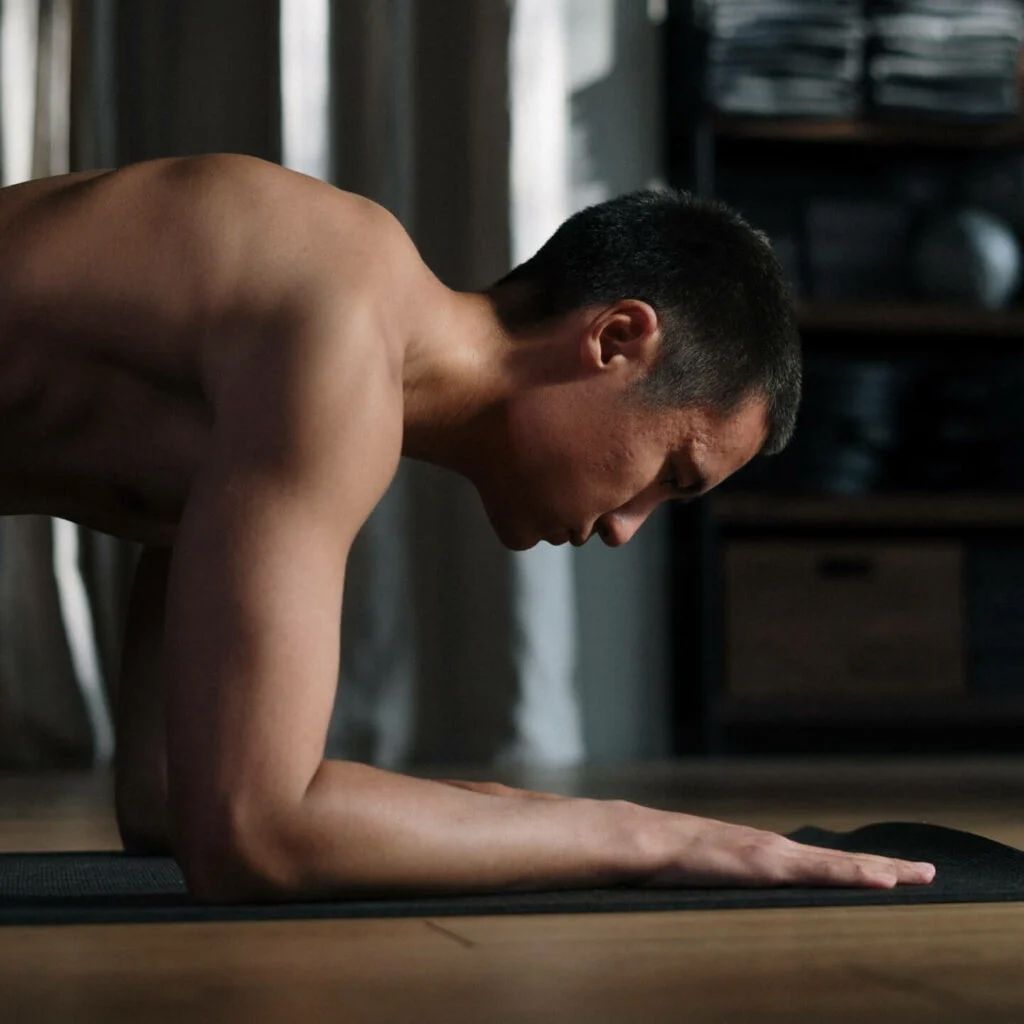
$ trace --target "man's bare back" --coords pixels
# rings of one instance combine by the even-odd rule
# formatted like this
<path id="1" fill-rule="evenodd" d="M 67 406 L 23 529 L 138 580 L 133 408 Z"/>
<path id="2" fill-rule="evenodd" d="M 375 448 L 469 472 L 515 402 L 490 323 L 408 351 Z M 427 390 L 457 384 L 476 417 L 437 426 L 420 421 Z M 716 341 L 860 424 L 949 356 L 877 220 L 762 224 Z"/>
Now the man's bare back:
<path id="1" fill-rule="evenodd" d="M 419 779 L 323 756 L 336 687 L 346 558 L 353 539 L 388 485 L 403 453 L 443 464 L 472 480 L 500 537 L 510 548 L 600 536 L 613 546 L 626 542 L 659 503 L 707 491 L 752 457 L 766 439 L 767 401 L 755 391 L 729 413 L 696 404 L 655 413 L 622 400 L 630 385 L 648 374 L 661 344 L 658 313 L 646 302 L 629 298 L 572 310 L 521 338 L 505 332 L 489 296 L 449 291 L 431 274 L 394 218 L 366 200 L 254 158 L 222 155 L 162 161 L 29 183 L 0 191 L 0 514 L 49 513 L 144 543 L 126 626 L 118 726 L 118 805 L 125 845 L 174 853 L 195 896 L 213 900 L 314 898 L 348 892 L 443 892 L 606 885 L 894 884 L 925 880 L 915 866 L 889 858 L 817 850 L 760 830 L 613 801 L 562 798 L 483 783 Z"/>

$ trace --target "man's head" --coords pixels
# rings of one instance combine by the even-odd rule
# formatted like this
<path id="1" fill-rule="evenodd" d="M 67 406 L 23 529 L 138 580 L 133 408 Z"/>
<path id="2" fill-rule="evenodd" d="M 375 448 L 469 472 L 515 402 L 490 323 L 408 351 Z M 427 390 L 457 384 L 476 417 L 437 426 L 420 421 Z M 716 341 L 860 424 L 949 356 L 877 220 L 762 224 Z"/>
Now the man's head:
<path id="1" fill-rule="evenodd" d="M 543 377 L 510 397 L 504 407 L 507 455 L 490 480 L 477 483 L 489 515 L 505 544 L 526 548 L 540 539 L 581 543 L 594 531 L 613 546 L 626 542 L 657 504 L 674 496 L 670 477 L 691 494 L 705 493 L 758 454 L 775 454 L 787 444 L 794 428 L 801 390 L 801 355 L 789 291 L 767 239 L 724 204 L 677 192 L 648 190 L 628 194 L 588 208 L 569 218 L 537 253 L 486 291 L 500 321 L 520 351 L 545 350 Z"/>

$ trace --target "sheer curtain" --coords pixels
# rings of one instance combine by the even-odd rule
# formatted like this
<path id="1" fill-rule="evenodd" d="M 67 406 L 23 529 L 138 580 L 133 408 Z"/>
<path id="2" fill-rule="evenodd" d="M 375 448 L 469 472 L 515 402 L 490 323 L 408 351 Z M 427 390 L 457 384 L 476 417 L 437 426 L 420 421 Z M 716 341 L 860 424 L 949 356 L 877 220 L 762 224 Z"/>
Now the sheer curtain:
<path id="1" fill-rule="evenodd" d="M 112 666 L 115 642 L 107 628 L 110 619 L 95 620 L 95 606 L 83 570 L 91 551 L 80 530 L 68 521 L 38 515 L 0 518 L 0 765 L 24 767 L 41 767 L 108 759 L 114 747 L 106 680 Z M 71 159 L 72 0 L 4 0 L 0 10 L 0 135 L 2 142 L 2 185 L 69 171 Z M 105 573 L 96 573 L 95 587 L 102 588 Z"/>
<path id="2" fill-rule="evenodd" d="M 329 745 L 331 752 L 393 766 L 424 761 L 578 761 L 583 754 L 575 676 L 574 590 L 566 551 L 545 546 L 517 555 L 500 546 L 469 483 L 428 465 L 404 462 L 392 487 L 357 539 L 347 575 L 341 682 Z M 539 244 L 564 216 L 568 166 L 555 152 L 545 164 L 526 160 L 538 99 L 519 105 L 517 85 L 539 70 L 522 65 L 530 28 L 522 19 L 543 13 L 544 2 L 507 4 L 460 0 L 442 5 L 402 0 L 349 0 L 330 4 L 330 154 L 325 167 L 332 182 L 380 201 L 403 221 L 428 264 L 451 287 L 470 289 L 486 285 Z M 292 70 L 285 64 L 284 90 L 316 89 L 323 76 L 308 61 L 308 50 Z M 283 22 L 309 16 L 316 0 L 283 0 Z M 546 179 L 563 183 L 538 207 L 536 192 Z M 565 108 L 564 83 L 557 78 L 546 90 Z"/>
<path id="3" fill-rule="evenodd" d="M 279 135 L 277 6 L 215 0 L 185 0 L 138 5 L 110 0 L 0 0 L 0 130 L 3 184 L 80 169 L 111 167 L 154 156 L 225 149 L 276 157 Z M 127 600 L 139 546 L 48 516 L 0 517 L 0 768 L 46 768 L 108 761 L 114 751 L 110 708 L 116 703 L 116 680 Z"/>
<path id="4" fill-rule="evenodd" d="M 580 551 L 543 545 L 519 554 L 500 549 L 469 486 L 429 467 L 413 463 L 405 466 L 358 540 L 348 583 L 342 681 L 332 732 L 333 748 L 388 762 L 453 760 L 555 762 L 662 757 L 670 753 L 669 520 L 663 509 L 624 550 L 592 545 Z M 533 252 L 566 216 L 591 202 L 660 182 L 660 4 L 627 0 L 513 0 L 509 3 L 337 0 L 331 5 L 333 141 L 329 167 L 334 183 L 374 197 L 403 220 L 430 266 L 452 287 L 480 287 Z"/>

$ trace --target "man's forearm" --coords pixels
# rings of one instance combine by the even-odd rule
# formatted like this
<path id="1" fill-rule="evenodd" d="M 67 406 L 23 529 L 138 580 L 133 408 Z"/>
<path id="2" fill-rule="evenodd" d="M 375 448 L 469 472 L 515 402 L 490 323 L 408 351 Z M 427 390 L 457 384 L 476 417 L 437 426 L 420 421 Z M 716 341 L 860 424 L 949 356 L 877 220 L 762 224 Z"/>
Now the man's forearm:
<path id="1" fill-rule="evenodd" d="M 227 827 L 210 817 L 204 823 L 179 805 L 176 817 L 178 851 L 193 896 L 215 902 L 332 899 L 348 895 L 379 896 L 583 888 L 613 885 L 774 887 L 784 885 L 893 887 L 898 884 L 928 884 L 935 875 L 934 866 L 882 856 L 820 848 L 752 827 L 645 807 L 622 801 L 494 795 L 430 780 L 411 778 L 352 762 L 324 761 L 303 795 L 287 808 L 260 808 L 252 801 L 230 804 Z"/>
<path id="2" fill-rule="evenodd" d="M 213 898 L 323 898 L 357 892 L 364 895 L 500 891 L 603 886 L 636 880 L 644 870 L 642 846 L 629 827 L 631 805 L 620 802 L 570 798 L 549 800 L 475 792 L 438 781 L 414 778 L 353 762 L 324 760 L 300 803 L 286 812 L 268 832 L 260 881 L 243 883 L 239 892 L 212 892 Z"/>

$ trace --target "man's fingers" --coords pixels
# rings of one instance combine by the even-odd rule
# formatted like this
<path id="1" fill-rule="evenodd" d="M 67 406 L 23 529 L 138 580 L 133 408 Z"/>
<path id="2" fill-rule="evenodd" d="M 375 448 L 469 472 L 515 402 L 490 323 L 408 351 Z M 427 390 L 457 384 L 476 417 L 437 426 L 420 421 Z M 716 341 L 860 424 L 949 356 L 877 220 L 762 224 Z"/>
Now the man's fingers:
<path id="1" fill-rule="evenodd" d="M 839 851 L 797 842 L 774 832 L 687 814 L 657 811 L 637 805 L 624 805 L 646 831 L 646 848 L 653 851 L 653 866 L 639 884 L 644 887 L 699 886 L 780 887 L 784 886 L 892 888 L 902 884 L 930 884 L 936 873 L 933 865 L 867 853 Z"/>
<path id="2" fill-rule="evenodd" d="M 796 848 L 794 869 L 798 872 L 820 870 L 823 880 L 829 884 L 845 880 L 850 884 L 884 887 L 890 887 L 901 884 L 930 884 L 936 873 L 935 865 L 925 862 L 915 862 L 872 854 L 850 853 L 805 845 L 789 841 Z"/>

